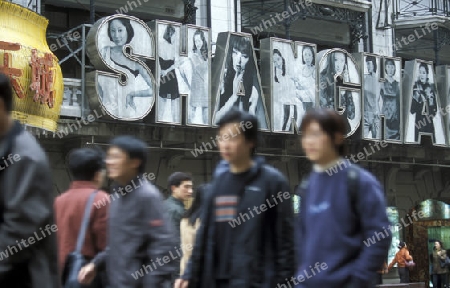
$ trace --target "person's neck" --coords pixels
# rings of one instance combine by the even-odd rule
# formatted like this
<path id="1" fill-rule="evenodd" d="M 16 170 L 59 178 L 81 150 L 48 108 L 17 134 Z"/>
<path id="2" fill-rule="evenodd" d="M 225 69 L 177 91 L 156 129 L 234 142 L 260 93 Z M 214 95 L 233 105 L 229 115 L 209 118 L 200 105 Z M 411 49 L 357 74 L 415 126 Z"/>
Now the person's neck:
<path id="1" fill-rule="evenodd" d="M 179 197 L 173 194 L 171 196 L 175 199 L 181 202 L 184 202 L 182 201 L 184 200 Z"/>
<path id="2" fill-rule="evenodd" d="M 322 172 L 332 167 L 342 160 L 342 158 L 338 155 L 333 155 L 333 157 L 328 157 L 315 162 L 314 166 L 314 170 L 318 172 Z"/>
<path id="3" fill-rule="evenodd" d="M 0 121 L 0 123 L 3 123 L 0 126 L 0 137 L 2 137 L 6 135 L 9 132 L 13 125 L 13 120 L 11 116 L 9 115 L 5 117 L 7 118 L 3 120 L 6 120 L 4 121 Z"/>
<path id="4" fill-rule="evenodd" d="M 248 171 L 253 165 L 254 163 L 252 159 L 251 158 L 247 158 L 249 159 L 246 159 L 237 163 L 230 163 L 230 172 L 233 173 L 240 173 Z"/>
<path id="5" fill-rule="evenodd" d="M 120 186 L 124 186 L 128 184 L 134 179 L 138 176 L 138 173 L 132 175 L 128 175 L 124 176 L 117 180 L 117 182 Z"/>

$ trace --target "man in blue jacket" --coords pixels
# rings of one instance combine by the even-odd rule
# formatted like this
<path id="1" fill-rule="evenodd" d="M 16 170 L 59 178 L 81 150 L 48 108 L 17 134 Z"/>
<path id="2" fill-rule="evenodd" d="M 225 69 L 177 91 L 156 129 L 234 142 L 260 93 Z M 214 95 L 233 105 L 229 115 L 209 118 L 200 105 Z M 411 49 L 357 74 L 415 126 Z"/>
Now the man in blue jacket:
<path id="1" fill-rule="evenodd" d="M 175 287 L 233 288 L 268 287 L 272 288 L 294 274 L 293 212 L 288 183 L 281 173 L 264 162 L 263 158 L 253 157 L 257 145 L 258 123 L 256 117 L 245 112 L 233 109 L 222 117 L 218 123 L 218 138 L 221 157 L 227 162 L 221 162 L 214 174 L 205 205 L 193 252 L 185 273 L 177 282 Z"/>
<path id="2" fill-rule="evenodd" d="M 387 217 L 384 194 L 379 182 L 367 171 L 343 159 L 345 154 L 344 137 L 346 130 L 345 119 L 334 110 L 323 109 L 309 111 L 303 119 L 301 127 L 302 136 L 301 142 L 306 155 L 314 164 L 313 171 L 307 181 L 300 185 L 301 206 L 299 218 L 296 224 L 297 256 L 298 267 L 295 276 L 289 279 L 291 285 L 303 288 L 362 288 L 371 287 L 377 271 L 382 265 L 388 252 L 391 240 L 390 222 Z"/>

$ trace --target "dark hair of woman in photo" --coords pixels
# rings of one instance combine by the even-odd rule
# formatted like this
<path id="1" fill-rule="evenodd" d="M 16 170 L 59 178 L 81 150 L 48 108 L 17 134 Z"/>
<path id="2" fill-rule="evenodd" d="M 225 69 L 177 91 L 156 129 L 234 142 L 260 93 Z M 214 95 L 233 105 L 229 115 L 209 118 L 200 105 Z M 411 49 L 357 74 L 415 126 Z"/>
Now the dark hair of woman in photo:
<path id="1" fill-rule="evenodd" d="M 208 60 L 208 44 L 204 35 L 204 33 L 202 30 L 198 29 L 197 29 L 194 34 L 193 37 L 193 49 L 192 49 L 194 53 L 197 52 L 198 49 L 196 43 L 195 44 L 195 39 L 197 35 L 200 36 L 201 42 L 202 40 L 202 45 L 199 52 L 200 52 L 200 54 L 203 58 L 204 62 Z"/>
<path id="2" fill-rule="evenodd" d="M 282 66 L 281 71 L 282 69 L 282 76 L 285 76 L 286 72 L 285 59 L 282 55 L 280 51 L 278 49 L 274 49 L 273 52 L 274 55 L 278 55 L 282 60 Z M 279 81 L 276 72 L 276 67 L 274 67 L 274 78 L 275 82 L 279 83 Z"/>
<path id="3" fill-rule="evenodd" d="M 346 53 L 340 52 L 333 52 L 327 55 L 327 66 L 322 69 L 320 73 L 320 89 L 319 93 L 320 105 L 321 107 L 326 108 L 334 109 L 335 104 L 334 101 L 335 90 L 334 85 L 332 85 L 335 81 L 335 76 L 336 74 L 340 75 L 341 79 L 347 82 L 349 81 L 349 77 L 348 72 L 348 61 Z"/>
<path id="4" fill-rule="evenodd" d="M 172 36 L 175 32 L 175 28 L 171 25 L 169 24 L 166 29 L 164 33 L 163 37 L 168 43 L 172 44 Z"/>
<path id="5" fill-rule="evenodd" d="M 244 111 L 249 111 L 249 101 L 252 91 L 253 86 L 258 89 L 257 84 L 255 67 L 251 44 L 250 40 L 246 37 L 241 37 L 235 36 L 230 38 L 230 44 L 231 48 L 227 56 L 226 71 L 224 82 L 225 88 L 224 92 L 220 98 L 220 103 L 219 107 L 221 107 L 225 104 L 232 94 L 233 86 L 233 80 L 238 72 L 234 68 L 234 66 L 238 66 L 244 72 L 242 81 L 244 86 L 245 92 L 245 96 L 240 100 L 243 100 L 243 105 Z M 243 64 L 239 63 L 233 63 L 233 53 L 241 53 L 241 57 L 245 57 L 249 60 Z"/>
<path id="6" fill-rule="evenodd" d="M 116 20 L 121 22 L 121 24 L 125 27 L 127 34 L 127 39 L 125 44 L 129 44 L 133 38 L 134 36 L 134 30 L 129 19 L 123 18 L 116 18 L 111 21 L 108 22 L 108 33 L 109 39 L 113 42 L 114 42 L 113 37 L 111 33 L 111 26 L 114 20 L 115 21 Z"/>
<path id="7" fill-rule="evenodd" d="M 302 62 L 305 66 L 307 64 L 304 58 L 304 54 L 303 56 L 304 51 L 308 50 L 310 51 L 312 55 L 312 59 L 311 63 L 308 63 L 308 65 L 314 66 L 315 64 L 315 57 L 314 48 L 311 46 L 305 45 L 304 47 L 303 45 L 302 54 Z"/>

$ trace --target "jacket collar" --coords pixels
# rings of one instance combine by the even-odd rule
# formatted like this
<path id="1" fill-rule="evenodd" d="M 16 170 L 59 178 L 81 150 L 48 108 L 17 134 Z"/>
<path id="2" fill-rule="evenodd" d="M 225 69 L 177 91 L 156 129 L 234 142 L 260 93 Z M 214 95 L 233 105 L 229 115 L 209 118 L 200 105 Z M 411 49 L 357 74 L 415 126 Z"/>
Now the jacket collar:
<path id="1" fill-rule="evenodd" d="M 97 188 L 96 184 L 90 181 L 73 181 L 70 186 L 70 189 L 97 189 Z"/>
<path id="2" fill-rule="evenodd" d="M 180 206 L 184 207 L 184 203 L 180 200 L 176 198 L 171 195 L 171 196 L 168 197 L 168 200 L 170 200 L 176 204 Z"/>
<path id="3" fill-rule="evenodd" d="M 254 156 L 252 160 L 253 160 L 254 164 L 250 169 L 249 177 L 254 176 L 265 163 L 265 158 L 261 156 Z M 213 174 L 213 178 L 214 178 L 225 172 L 230 170 L 230 166 L 228 162 L 224 160 L 221 160 L 217 166 Z"/>

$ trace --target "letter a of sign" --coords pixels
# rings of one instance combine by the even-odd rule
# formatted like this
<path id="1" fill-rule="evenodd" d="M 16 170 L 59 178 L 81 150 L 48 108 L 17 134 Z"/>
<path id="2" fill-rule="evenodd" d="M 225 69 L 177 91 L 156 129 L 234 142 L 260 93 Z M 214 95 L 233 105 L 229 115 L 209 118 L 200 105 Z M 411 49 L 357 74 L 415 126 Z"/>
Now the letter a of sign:
<path id="1" fill-rule="evenodd" d="M 270 126 L 266 108 L 255 54 L 252 43 L 252 38 L 250 34 L 240 33 L 223 32 L 219 33 L 216 45 L 215 58 L 212 66 L 213 82 L 212 96 L 214 100 L 215 98 L 213 123 L 216 125 L 220 118 L 234 107 L 250 113 L 256 116 L 262 130 L 268 130 Z"/>
<path id="2" fill-rule="evenodd" d="M 238 85 L 239 85 L 238 88 L 237 96 L 245 96 L 245 89 L 242 81 L 240 81 Z"/>

